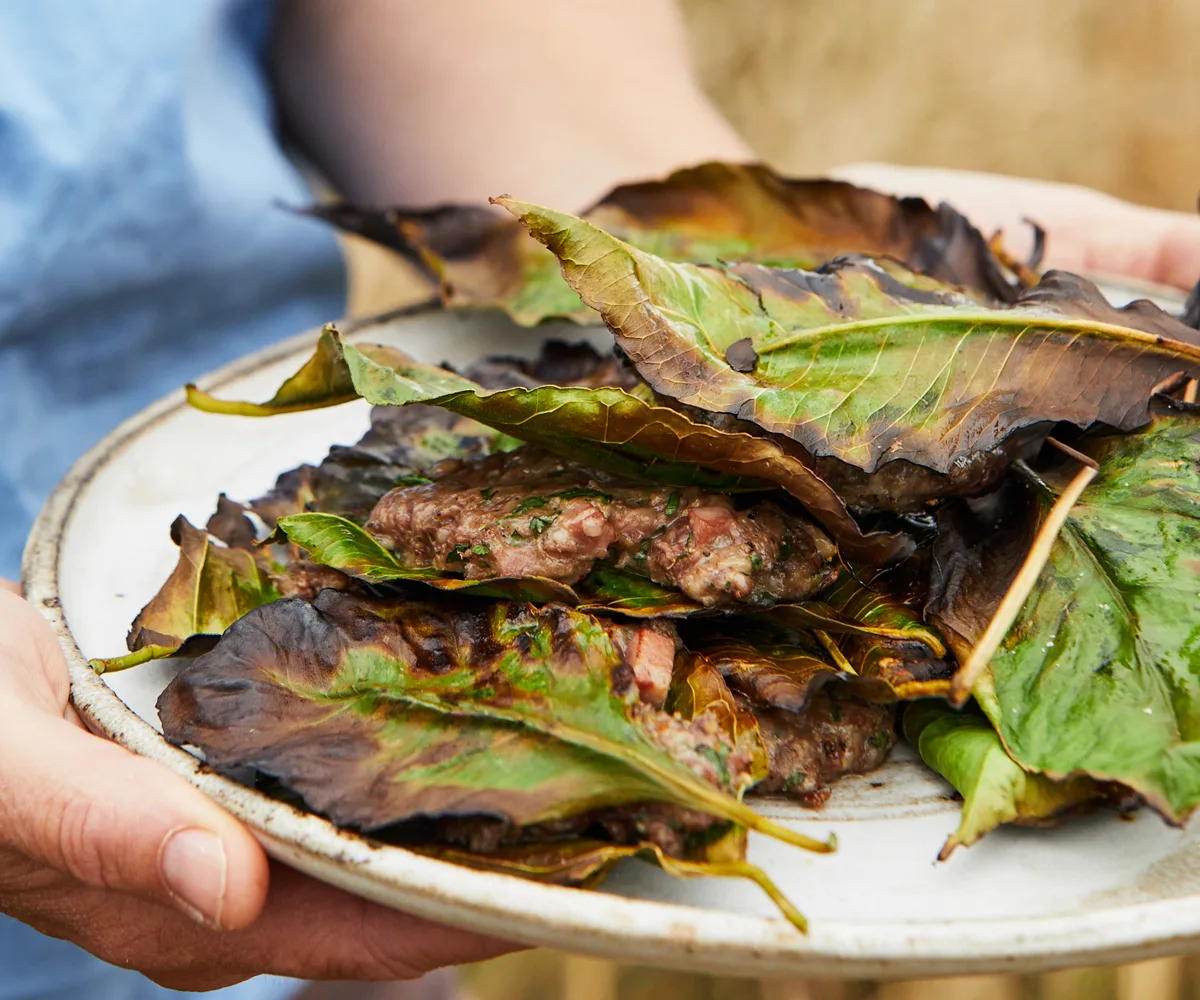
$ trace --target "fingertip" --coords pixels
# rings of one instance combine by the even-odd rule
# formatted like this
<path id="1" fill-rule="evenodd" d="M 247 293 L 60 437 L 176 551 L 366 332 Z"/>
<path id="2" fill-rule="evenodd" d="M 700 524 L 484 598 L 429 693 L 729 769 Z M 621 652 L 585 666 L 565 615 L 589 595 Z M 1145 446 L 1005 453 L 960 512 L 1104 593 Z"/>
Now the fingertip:
<path id="1" fill-rule="evenodd" d="M 36 724 L 29 733 L 30 753 L 24 770 L 30 786 L 20 790 L 14 820 L 26 815 L 26 850 L 87 884 L 167 902 L 196 921 L 214 929 L 239 930 L 250 926 L 262 912 L 268 894 L 269 872 L 266 853 L 250 831 L 232 815 L 166 767 L 78 729 L 63 720 Z"/>
<path id="2" fill-rule="evenodd" d="M 234 821 L 234 829 L 221 835 L 227 858 L 227 872 L 225 882 L 225 892 L 219 924 L 221 930 L 234 931 L 246 930 L 259 918 L 266 904 L 270 885 L 270 864 L 264 849 L 247 828 Z"/>

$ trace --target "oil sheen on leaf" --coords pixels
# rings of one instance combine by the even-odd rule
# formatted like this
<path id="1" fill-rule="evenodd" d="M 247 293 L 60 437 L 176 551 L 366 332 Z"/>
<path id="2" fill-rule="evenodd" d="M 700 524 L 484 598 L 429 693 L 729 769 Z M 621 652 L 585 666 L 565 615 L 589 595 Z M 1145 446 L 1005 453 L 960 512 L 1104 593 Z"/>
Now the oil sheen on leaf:
<path id="1" fill-rule="evenodd" d="M 865 588 L 848 576 L 821 595 L 822 599 L 735 618 L 701 620 L 689 625 L 684 634 L 687 644 L 710 659 L 732 687 L 759 704 L 794 712 L 802 711 L 811 695 L 833 680 L 843 683 L 852 696 L 882 702 L 948 694 L 955 667 L 939 634 L 924 623 L 914 609 L 884 593 Z"/>
<path id="2" fill-rule="evenodd" d="M 1059 778 L 1079 773 L 1130 787 L 1171 820 L 1182 821 L 1200 804 L 1200 497 L 1200 420 L 1192 416 L 1162 417 L 1137 434 L 1096 439 L 1082 447 L 1099 463 L 1099 473 L 1073 508 L 1034 590 L 976 688 L 975 696 L 997 729 L 1010 755 L 1024 767 Z M 1066 469 L 1032 482 L 1025 493 L 1002 497 L 989 507 L 949 509 L 941 519 L 931 611 L 962 642 L 973 643 L 982 631 L 1025 555 L 1029 536 L 1072 470 Z"/>

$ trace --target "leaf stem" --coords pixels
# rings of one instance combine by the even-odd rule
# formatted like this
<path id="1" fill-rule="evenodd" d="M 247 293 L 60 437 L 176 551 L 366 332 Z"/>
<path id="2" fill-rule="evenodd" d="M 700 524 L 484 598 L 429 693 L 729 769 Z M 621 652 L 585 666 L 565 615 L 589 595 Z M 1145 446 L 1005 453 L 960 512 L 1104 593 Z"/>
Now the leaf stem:
<path id="1" fill-rule="evenodd" d="M 89 660 L 89 666 L 98 674 L 104 674 L 122 671 L 143 664 L 152 660 L 170 656 L 178 652 L 178 648 L 162 645 L 148 644 L 133 652 L 119 657 Z"/>
<path id="2" fill-rule="evenodd" d="M 1094 469 L 1098 469 L 1098 464 L 1089 456 L 1066 444 L 1051 436 L 1046 439 L 1046 443 L 1049 444 L 1077 461 L 1082 465 L 1088 466 Z"/>
<path id="3" fill-rule="evenodd" d="M 1050 556 L 1054 543 L 1064 524 L 1070 511 L 1086 487 L 1097 474 L 1095 463 L 1089 460 L 1089 464 L 1084 464 L 1058 498 L 1039 529 L 1028 554 L 983 635 L 953 680 L 951 700 L 956 706 L 964 703 L 1008 632 L 1032 590 Z"/>
<path id="4" fill-rule="evenodd" d="M 754 882 L 775 904 L 788 921 L 804 934 L 809 930 L 807 920 L 774 883 L 762 869 L 746 861 L 724 862 L 690 862 L 669 857 L 654 845 L 653 852 L 660 867 L 669 874 L 676 877 L 731 877 L 744 878 Z"/>
<path id="5" fill-rule="evenodd" d="M 840 649 L 828 633 L 819 629 L 813 629 L 812 633 L 829 654 L 841 672 L 856 676 L 857 672 L 849 662 Z"/>
<path id="6" fill-rule="evenodd" d="M 985 324 L 990 327 L 1034 329 L 1057 333 L 1067 333 L 1143 343 L 1150 349 L 1158 348 L 1160 352 L 1200 359 L 1200 345 L 1173 340 L 1132 328 L 1086 319 L 1074 319 L 1028 311 L 1014 310 L 1010 312 L 965 310 L 949 307 L 930 311 L 837 322 L 800 331 L 771 342 L 753 345 L 759 357 L 807 342 L 815 341 L 829 334 L 857 333 L 870 330 L 918 326 L 944 321 L 952 321 L 964 326 Z"/>

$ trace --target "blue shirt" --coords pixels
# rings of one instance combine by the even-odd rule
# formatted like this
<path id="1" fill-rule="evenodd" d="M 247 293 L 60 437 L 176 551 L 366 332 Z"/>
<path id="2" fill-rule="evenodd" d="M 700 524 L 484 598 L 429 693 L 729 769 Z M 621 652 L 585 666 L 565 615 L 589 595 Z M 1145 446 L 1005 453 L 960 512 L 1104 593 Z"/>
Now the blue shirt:
<path id="1" fill-rule="evenodd" d="M 119 421 L 171 389 L 241 354 L 338 316 L 344 305 L 344 274 L 334 237 L 322 226 L 275 209 L 273 202 L 304 203 L 310 195 L 279 146 L 261 56 L 271 10 L 269 0 L 0 0 L 0 576 L 16 577 L 25 534 L 42 501 L 74 459 Z M 138 1000 L 177 995 L 0 916 L 0 1000 Z M 259 1000 L 292 995 L 296 983 L 263 978 L 214 996 Z"/>

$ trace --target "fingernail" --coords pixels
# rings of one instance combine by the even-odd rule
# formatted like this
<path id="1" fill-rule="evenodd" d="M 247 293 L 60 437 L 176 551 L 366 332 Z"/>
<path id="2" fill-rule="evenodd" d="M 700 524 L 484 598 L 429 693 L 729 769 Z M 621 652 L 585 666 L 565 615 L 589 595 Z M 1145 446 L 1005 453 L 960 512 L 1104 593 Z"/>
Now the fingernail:
<path id="1" fill-rule="evenodd" d="M 182 828 L 170 832 L 164 840 L 159 852 L 159 861 L 162 878 L 178 907 L 195 920 L 212 927 L 220 928 L 227 883 L 227 859 L 222 841 L 210 832 L 195 828 Z"/>

